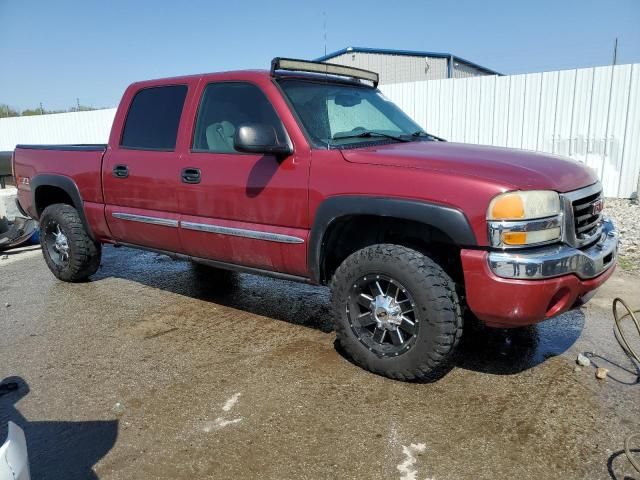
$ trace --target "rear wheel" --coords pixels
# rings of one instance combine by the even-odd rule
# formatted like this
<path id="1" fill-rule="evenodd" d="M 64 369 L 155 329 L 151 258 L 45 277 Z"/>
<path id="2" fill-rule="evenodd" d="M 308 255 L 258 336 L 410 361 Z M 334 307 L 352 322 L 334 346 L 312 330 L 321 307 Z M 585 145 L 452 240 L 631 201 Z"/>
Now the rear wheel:
<path id="1" fill-rule="evenodd" d="M 96 272 L 99 267 L 101 258 L 101 245 L 90 238 L 84 226 L 76 209 L 66 204 L 55 204 L 46 207 L 40 218 L 40 240 L 44 258 L 50 270 L 58 279 L 69 282 L 76 282 L 84 280 Z"/>
<path id="2" fill-rule="evenodd" d="M 356 252 L 347 258 L 337 270 L 332 281 L 332 302 L 338 341 L 347 354 L 360 366 L 375 373 L 396 379 L 411 380 L 429 380 L 437 378 L 443 374 L 462 333 L 462 316 L 454 283 L 441 267 L 420 252 L 399 245 L 381 244 L 368 247 Z"/>

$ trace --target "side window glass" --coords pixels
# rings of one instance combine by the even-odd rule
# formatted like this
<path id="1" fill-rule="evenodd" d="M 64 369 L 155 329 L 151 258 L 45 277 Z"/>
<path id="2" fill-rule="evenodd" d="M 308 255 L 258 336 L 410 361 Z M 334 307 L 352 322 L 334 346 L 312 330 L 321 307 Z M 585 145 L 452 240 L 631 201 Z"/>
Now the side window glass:
<path id="1" fill-rule="evenodd" d="M 120 145 L 125 148 L 138 149 L 171 151 L 175 149 L 179 123 L 187 91 L 187 85 L 174 85 L 148 88 L 138 91 L 132 101 L 126 119 Z"/>
<path id="2" fill-rule="evenodd" d="M 273 107 L 263 92 L 255 85 L 237 82 L 223 82 L 208 84 L 203 93 L 198 113 L 192 146 L 194 151 L 202 151 L 220 153 L 237 153 L 234 147 L 234 134 L 241 125 L 249 123 L 260 123 L 270 125 L 274 128 L 279 141 L 285 141 L 286 137 L 282 124 Z"/>

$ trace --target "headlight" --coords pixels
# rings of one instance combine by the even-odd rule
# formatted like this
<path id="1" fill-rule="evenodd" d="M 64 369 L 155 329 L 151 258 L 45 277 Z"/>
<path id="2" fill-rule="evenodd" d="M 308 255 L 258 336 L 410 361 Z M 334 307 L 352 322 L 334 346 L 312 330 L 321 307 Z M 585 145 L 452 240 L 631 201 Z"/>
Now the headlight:
<path id="1" fill-rule="evenodd" d="M 558 193 L 551 191 L 517 191 L 515 192 L 510 192 L 499 195 L 491 201 L 487 214 L 487 220 L 524 220 L 542 218 L 560 214 L 560 201 Z"/>
<path id="2" fill-rule="evenodd" d="M 550 243 L 560 240 L 562 235 L 562 228 L 561 211 L 559 195 L 553 191 L 517 191 L 500 194 L 492 200 L 487 211 L 487 216 L 489 232 L 489 239 L 492 246 L 503 248 L 512 248 Z"/>

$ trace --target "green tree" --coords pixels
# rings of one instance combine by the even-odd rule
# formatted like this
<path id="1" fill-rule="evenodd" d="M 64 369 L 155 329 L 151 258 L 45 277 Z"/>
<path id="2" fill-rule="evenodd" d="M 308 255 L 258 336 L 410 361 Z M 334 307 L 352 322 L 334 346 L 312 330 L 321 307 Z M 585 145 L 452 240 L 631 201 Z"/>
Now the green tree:
<path id="1" fill-rule="evenodd" d="M 41 106 L 36 108 L 31 108 L 25 109 L 20 112 L 10 107 L 9 105 L 0 103 L 0 118 L 23 116 L 34 116 L 48 114 L 88 111 L 99 110 L 96 107 L 78 104 L 78 105 L 65 110 L 49 110 L 45 109 Z"/>
<path id="2" fill-rule="evenodd" d="M 48 110 L 41 108 L 36 108 L 34 109 L 26 109 L 21 112 L 22 117 L 23 116 L 32 116 L 49 114 L 60 113 L 64 113 L 68 111 L 66 110 Z"/>
<path id="3" fill-rule="evenodd" d="M 14 117 L 19 116 L 19 112 L 10 107 L 9 105 L 5 104 L 0 104 L 0 118 Z"/>
<path id="4" fill-rule="evenodd" d="M 21 116 L 32 116 L 41 115 L 45 113 L 46 112 L 39 108 L 35 109 L 26 109 L 21 112 Z"/>

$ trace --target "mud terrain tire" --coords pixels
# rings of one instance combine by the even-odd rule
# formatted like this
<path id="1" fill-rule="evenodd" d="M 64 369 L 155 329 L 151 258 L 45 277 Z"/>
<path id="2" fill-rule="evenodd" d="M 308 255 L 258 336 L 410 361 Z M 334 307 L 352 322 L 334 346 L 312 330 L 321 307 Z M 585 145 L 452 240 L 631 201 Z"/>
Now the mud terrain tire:
<path id="1" fill-rule="evenodd" d="M 77 211 L 74 207 L 66 204 L 54 204 L 45 208 L 40 218 L 40 239 L 43 255 L 50 270 L 58 279 L 68 282 L 79 282 L 85 280 L 96 272 L 100 266 L 101 256 L 101 245 L 91 239 L 83 224 Z"/>
<path id="2" fill-rule="evenodd" d="M 340 265 L 331 281 L 331 298 L 337 339 L 344 352 L 358 365 L 374 373 L 391 378 L 401 380 L 433 381 L 446 373 L 452 354 L 462 335 L 463 319 L 454 283 L 441 267 L 428 257 L 415 250 L 392 244 L 377 244 L 360 250 L 352 254 Z M 412 335 L 402 331 L 400 337 L 406 340 L 406 346 L 390 344 L 376 349 L 375 341 L 367 337 L 368 331 L 363 328 L 373 329 L 371 338 L 375 337 L 375 330 L 389 328 L 387 337 L 393 333 L 393 325 L 380 327 L 380 319 L 388 315 L 381 306 L 377 311 L 371 303 L 370 316 L 374 324 L 362 328 L 358 323 L 357 317 L 367 316 L 367 307 L 355 305 L 353 297 L 364 291 L 367 298 L 362 302 L 380 302 L 395 295 L 398 302 L 396 289 L 406 291 L 403 302 L 413 302 L 413 313 L 408 313 L 417 327 Z M 375 286 L 367 285 L 373 293 L 357 289 L 363 278 L 372 279 Z M 399 319 L 395 309 L 396 321 L 404 322 L 405 313 Z M 382 288 L 375 281 L 376 276 L 380 283 L 387 286 Z M 356 307 L 366 312 L 351 312 Z M 379 317 L 372 312 L 382 312 Z M 383 290 L 390 296 L 385 298 Z"/>

